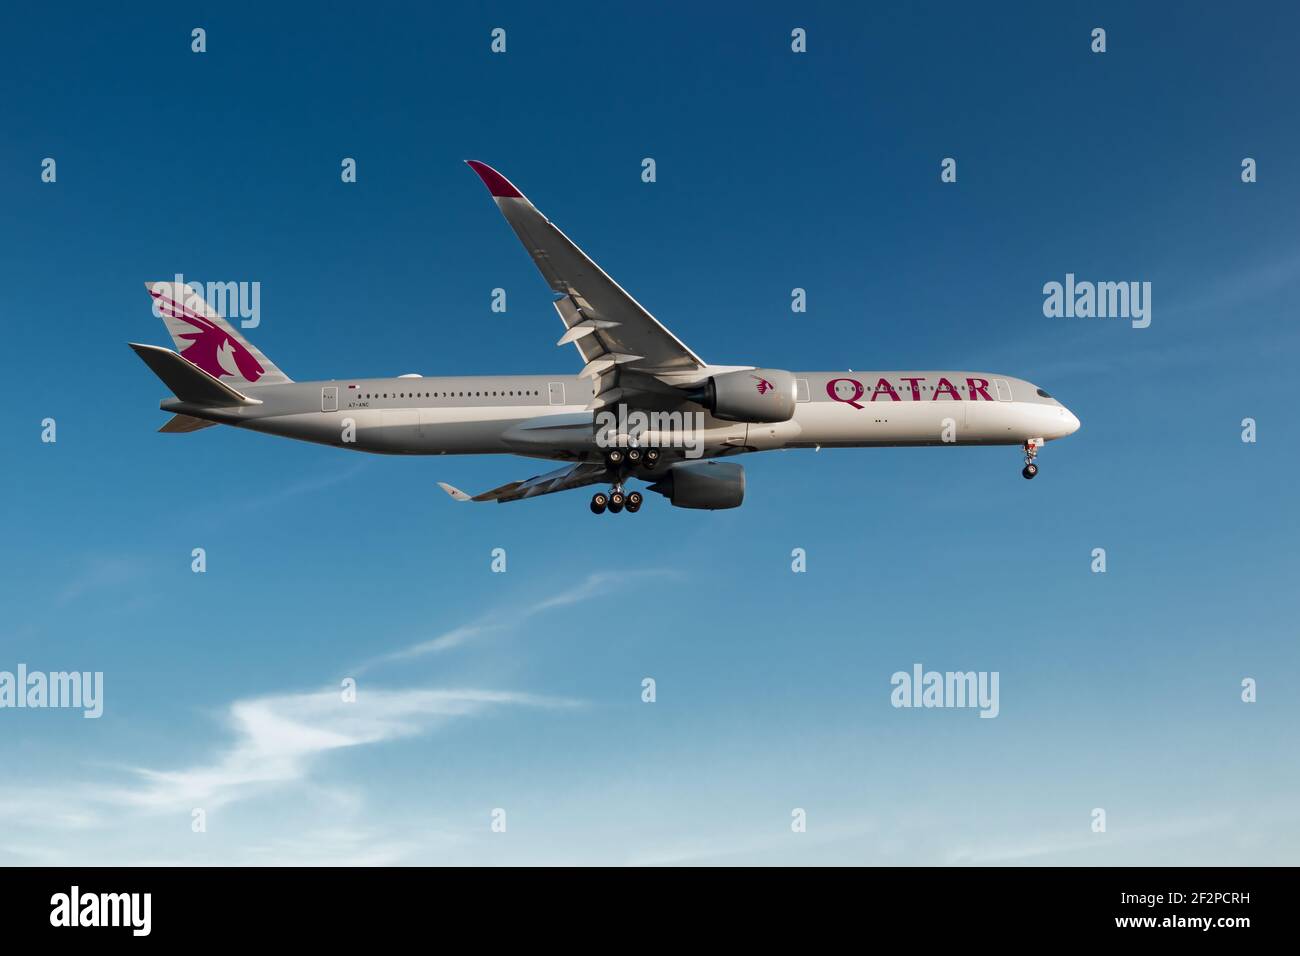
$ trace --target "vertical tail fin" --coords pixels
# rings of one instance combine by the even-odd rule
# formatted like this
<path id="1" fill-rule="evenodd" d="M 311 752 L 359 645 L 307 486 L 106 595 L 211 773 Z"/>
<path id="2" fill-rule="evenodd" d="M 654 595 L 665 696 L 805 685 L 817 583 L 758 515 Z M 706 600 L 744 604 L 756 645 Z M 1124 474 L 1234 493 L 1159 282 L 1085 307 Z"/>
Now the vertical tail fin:
<path id="1" fill-rule="evenodd" d="M 210 375 L 237 388 L 247 385 L 281 384 L 293 381 L 213 309 L 201 292 L 188 284 L 161 281 L 145 283 L 154 302 L 154 314 L 163 320 L 179 353 L 190 362 Z"/>

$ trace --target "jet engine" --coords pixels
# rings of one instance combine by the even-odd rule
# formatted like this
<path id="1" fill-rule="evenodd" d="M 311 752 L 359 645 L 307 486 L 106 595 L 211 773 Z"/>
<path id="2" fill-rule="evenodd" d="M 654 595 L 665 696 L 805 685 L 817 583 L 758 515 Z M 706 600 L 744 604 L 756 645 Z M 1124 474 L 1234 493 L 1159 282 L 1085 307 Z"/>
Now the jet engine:
<path id="1" fill-rule="evenodd" d="M 711 510 L 735 508 L 742 504 L 745 490 L 744 468 L 739 464 L 714 461 L 677 462 L 658 480 L 651 484 L 648 488 L 666 496 L 674 507 Z"/>
<path id="2" fill-rule="evenodd" d="M 718 419 L 736 422 L 759 423 L 772 423 L 788 421 L 794 416 L 796 402 L 796 388 L 794 376 L 788 371 L 769 369 L 754 369 L 723 373 L 709 378 L 703 385 L 689 393 L 688 397 L 706 408 Z"/>

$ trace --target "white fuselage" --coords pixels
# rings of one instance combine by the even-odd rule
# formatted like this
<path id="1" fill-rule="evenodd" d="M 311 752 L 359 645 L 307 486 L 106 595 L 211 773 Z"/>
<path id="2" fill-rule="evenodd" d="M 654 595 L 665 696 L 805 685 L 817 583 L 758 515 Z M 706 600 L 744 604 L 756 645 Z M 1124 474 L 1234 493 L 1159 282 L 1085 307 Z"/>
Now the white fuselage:
<path id="1" fill-rule="evenodd" d="M 512 453 L 545 458 L 571 459 L 597 455 L 591 380 L 568 376 L 409 377 L 305 382 L 247 388 L 261 405 L 220 411 L 201 409 L 201 416 L 258 431 L 367 452 L 423 455 Z M 783 448 L 924 445 L 1014 444 L 1063 437 L 1078 429 L 1078 420 L 1069 410 L 1028 381 L 986 373 L 926 371 L 908 372 L 796 372 L 797 403 L 791 420 L 768 424 L 723 421 L 689 402 L 682 412 L 704 456 Z M 649 430 L 639 435 L 638 444 L 671 446 L 674 435 Z M 163 407 L 180 413 L 197 410 L 171 399 Z"/>

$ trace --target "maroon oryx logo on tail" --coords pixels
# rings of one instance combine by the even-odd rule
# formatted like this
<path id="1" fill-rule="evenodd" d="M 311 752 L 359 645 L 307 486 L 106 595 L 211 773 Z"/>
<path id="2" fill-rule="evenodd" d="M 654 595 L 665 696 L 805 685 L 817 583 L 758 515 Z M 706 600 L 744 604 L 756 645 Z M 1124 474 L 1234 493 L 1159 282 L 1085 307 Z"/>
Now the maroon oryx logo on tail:
<path id="1" fill-rule="evenodd" d="M 255 383 L 264 373 L 263 367 L 241 343 L 211 320 L 158 291 L 150 289 L 150 294 L 156 300 L 159 314 L 179 320 L 193 327 L 195 331 L 180 333 L 176 337 L 192 343 L 180 351 L 181 356 L 199 368 L 216 378 L 228 375 Z"/>

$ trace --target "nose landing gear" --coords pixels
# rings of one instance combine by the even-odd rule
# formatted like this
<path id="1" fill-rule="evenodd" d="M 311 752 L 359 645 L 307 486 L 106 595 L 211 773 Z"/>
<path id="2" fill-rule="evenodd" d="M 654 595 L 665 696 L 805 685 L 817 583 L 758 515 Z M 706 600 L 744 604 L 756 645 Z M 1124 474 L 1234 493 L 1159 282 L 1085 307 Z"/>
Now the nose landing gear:
<path id="1" fill-rule="evenodd" d="M 1028 439 L 1024 444 L 1025 458 L 1025 464 L 1021 475 L 1026 479 L 1032 479 L 1038 474 L 1038 467 L 1035 461 L 1038 451 L 1042 446 L 1044 442 L 1041 438 Z"/>

